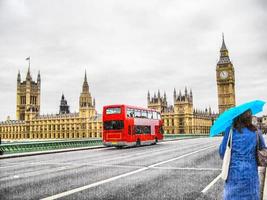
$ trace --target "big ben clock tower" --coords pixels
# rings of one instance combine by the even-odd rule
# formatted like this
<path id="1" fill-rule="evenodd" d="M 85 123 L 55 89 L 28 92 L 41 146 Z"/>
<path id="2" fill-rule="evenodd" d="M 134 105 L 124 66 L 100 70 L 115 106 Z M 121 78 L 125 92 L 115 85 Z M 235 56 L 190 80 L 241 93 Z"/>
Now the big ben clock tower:
<path id="1" fill-rule="evenodd" d="M 222 45 L 220 51 L 220 58 L 217 64 L 216 71 L 217 83 L 218 99 L 219 113 L 221 113 L 230 108 L 235 106 L 235 76 L 233 64 L 231 63 L 225 43 L 224 38 L 224 34 L 223 36 Z"/>

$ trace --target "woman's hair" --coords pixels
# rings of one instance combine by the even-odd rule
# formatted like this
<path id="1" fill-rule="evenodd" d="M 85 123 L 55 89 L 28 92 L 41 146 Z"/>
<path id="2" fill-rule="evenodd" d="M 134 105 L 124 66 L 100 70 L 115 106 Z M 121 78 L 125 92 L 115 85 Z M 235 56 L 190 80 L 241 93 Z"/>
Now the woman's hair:
<path id="1" fill-rule="evenodd" d="M 258 129 L 252 124 L 252 115 L 251 110 L 248 110 L 246 111 L 234 119 L 233 127 L 239 131 L 241 134 L 242 132 L 242 128 L 247 128 L 252 131 L 254 132 Z"/>

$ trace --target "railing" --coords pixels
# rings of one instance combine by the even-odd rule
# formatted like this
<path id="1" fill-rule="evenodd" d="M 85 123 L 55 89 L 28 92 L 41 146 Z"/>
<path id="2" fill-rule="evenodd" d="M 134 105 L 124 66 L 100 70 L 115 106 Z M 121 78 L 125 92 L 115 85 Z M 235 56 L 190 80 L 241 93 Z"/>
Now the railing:
<path id="1" fill-rule="evenodd" d="M 0 153 L 3 154 L 19 153 L 28 152 L 40 151 L 55 150 L 60 149 L 75 148 L 88 147 L 93 146 L 102 145 L 102 139 L 98 138 L 100 139 L 93 139 L 71 140 L 59 140 L 41 141 L 35 142 L 31 141 L 25 142 L 9 143 L 5 143 L 0 145 Z M 186 138 L 204 137 L 208 137 L 208 135 L 184 134 L 164 134 L 164 140 L 168 140 Z"/>
<path id="2" fill-rule="evenodd" d="M 53 150 L 60 149 L 73 148 L 84 147 L 100 145 L 102 144 L 102 139 L 91 139 L 89 140 L 72 140 L 58 141 L 38 142 L 19 143 L 11 144 L 4 144 L 0 145 L 0 152 L 7 154 L 12 153 L 18 153 L 29 152 L 38 151 Z"/>

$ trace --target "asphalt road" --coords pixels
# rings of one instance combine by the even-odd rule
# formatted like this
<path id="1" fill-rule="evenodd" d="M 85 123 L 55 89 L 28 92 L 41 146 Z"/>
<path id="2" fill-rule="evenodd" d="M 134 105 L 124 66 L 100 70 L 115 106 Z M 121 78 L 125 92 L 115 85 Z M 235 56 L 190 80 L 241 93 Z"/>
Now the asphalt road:
<path id="1" fill-rule="evenodd" d="M 125 199 L 151 199 L 155 200 L 172 199 L 221 199 L 223 187 L 223 183 L 221 179 L 217 178 L 221 171 L 220 170 L 222 162 L 219 157 L 218 152 L 218 147 L 222 138 L 199 138 L 164 142 L 154 145 L 135 148 L 126 148 L 122 149 L 108 148 L 70 152 L 15 158 L 0 160 L 0 199 L 41 199 L 45 198 L 50 199 L 112 199 L 116 200 Z"/>

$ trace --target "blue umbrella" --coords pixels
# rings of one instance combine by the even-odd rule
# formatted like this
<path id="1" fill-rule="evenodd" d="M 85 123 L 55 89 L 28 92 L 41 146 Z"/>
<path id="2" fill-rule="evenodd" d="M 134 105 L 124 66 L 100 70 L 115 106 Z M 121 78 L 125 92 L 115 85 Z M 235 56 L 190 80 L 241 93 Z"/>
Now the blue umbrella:
<path id="1" fill-rule="evenodd" d="M 262 111 L 264 106 L 265 102 L 260 100 L 256 100 L 254 101 L 253 101 L 234 107 L 231 108 L 222 113 L 216 120 L 213 126 L 211 127 L 210 132 L 210 137 L 214 136 L 224 131 L 229 127 L 232 125 L 234 118 L 235 118 L 246 111 L 250 109 L 252 113 L 252 115 L 254 115 Z"/>

